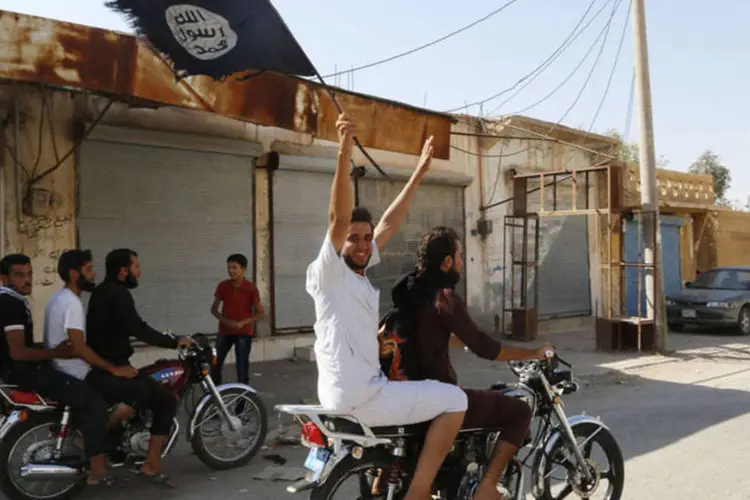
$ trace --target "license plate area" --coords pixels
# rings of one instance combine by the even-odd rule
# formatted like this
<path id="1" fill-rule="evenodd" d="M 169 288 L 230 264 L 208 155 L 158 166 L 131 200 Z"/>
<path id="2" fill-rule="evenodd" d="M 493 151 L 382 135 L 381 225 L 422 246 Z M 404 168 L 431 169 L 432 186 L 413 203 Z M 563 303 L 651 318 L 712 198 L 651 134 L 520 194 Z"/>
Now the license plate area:
<path id="1" fill-rule="evenodd" d="M 698 316 L 697 315 L 696 311 L 692 309 L 683 309 L 681 312 L 682 318 L 687 319 L 694 319 Z"/>
<path id="2" fill-rule="evenodd" d="M 310 450 L 303 466 L 312 473 L 312 480 L 317 481 L 319 478 L 329 458 L 329 451 L 324 448 L 318 447 L 312 447 Z"/>

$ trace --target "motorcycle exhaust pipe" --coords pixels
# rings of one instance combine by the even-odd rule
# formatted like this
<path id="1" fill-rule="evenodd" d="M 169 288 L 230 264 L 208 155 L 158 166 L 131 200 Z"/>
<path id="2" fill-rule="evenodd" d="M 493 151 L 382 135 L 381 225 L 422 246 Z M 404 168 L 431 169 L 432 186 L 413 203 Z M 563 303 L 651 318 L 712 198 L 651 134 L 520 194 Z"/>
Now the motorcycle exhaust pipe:
<path id="1" fill-rule="evenodd" d="M 67 480 L 82 473 L 79 468 L 56 464 L 27 464 L 20 468 L 20 476 L 22 479 L 37 480 Z"/>

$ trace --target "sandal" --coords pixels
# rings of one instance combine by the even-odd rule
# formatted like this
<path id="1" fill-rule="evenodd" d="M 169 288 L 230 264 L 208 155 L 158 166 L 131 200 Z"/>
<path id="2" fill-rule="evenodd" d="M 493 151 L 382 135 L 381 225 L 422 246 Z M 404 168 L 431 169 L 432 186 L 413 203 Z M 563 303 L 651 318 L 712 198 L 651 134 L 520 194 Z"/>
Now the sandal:
<path id="1" fill-rule="evenodd" d="M 169 477 L 165 473 L 155 474 L 146 474 L 139 470 L 139 475 L 144 478 L 149 482 L 156 486 L 163 487 L 169 489 L 175 489 L 176 487 Z"/>
<path id="2" fill-rule="evenodd" d="M 86 483 L 86 490 L 101 491 L 109 491 L 119 489 L 122 485 L 116 476 L 111 474 L 107 474 L 96 481 L 92 483 L 89 478 Z"/>

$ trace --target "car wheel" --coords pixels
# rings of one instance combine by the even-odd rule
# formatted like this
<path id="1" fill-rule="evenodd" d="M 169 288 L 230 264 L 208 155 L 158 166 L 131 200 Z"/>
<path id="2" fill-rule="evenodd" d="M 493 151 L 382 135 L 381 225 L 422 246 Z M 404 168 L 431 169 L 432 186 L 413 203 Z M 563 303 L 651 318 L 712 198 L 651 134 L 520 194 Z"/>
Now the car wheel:
<path id="1" fill-rule="evenodd" d="M 685 324 L 669 324 L 668 326 L 669 330 L 676 333 L 680 333 L 684 332 L 685 328 Z"/>
<path id="2" fill-rule="evenodd" d="M 750 335 L 750 306 L 744 306 L 740 312 L 738 322 L 738 328 L 741 335 L 746 336 Z"/>

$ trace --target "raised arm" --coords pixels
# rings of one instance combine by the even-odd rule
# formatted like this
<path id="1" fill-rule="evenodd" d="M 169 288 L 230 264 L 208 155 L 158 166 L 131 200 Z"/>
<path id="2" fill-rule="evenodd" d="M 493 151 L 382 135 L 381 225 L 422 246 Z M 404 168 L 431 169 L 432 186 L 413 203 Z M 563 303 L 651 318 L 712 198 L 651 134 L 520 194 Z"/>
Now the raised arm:
<path id="1" fill-rule="evenodd" d="M 353 190 L 350 175 L 350 168 L 353 146 L 353 140 L 355 128 L 344 112 L 339 117 L 336 125 L 339 137 L 339 146 L 336 169 L 332 186 L 329 210 L 329 231 L 330 239 L 337 253 L 340 253 L 345 242 L 349 230 L 354 202 Z"/>
<path id="2" fill-rule="evenodd" d="M 432 136 L 425 141 L 419 162 L 414 172 L 406 185 L 396 198 L 387 209 L 375 230 L 375 239 L 378 249 L 382 250 L 386 243 L 390 240 L 393 235 L 397 233 L 407 214 L 410 205 L 418 187 L 431 164 L 433 153 L 433 138 Z"/>

